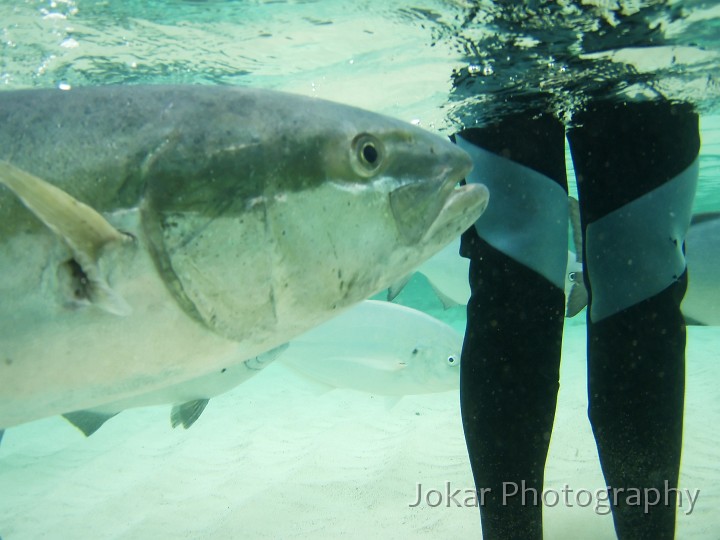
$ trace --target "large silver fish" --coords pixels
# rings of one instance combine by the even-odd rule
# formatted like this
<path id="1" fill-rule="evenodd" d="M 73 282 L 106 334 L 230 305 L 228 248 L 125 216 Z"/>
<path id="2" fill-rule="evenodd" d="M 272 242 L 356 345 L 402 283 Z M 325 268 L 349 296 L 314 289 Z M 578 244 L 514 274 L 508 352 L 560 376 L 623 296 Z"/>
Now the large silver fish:
<path id="1" fill-rule="evenodd" d="M 268 91 L 223 87 L 169 86 L 130 86 L 0 92 L 0 261 L 0 428 L 42 417 L 86 409 L 170 386 L 238 363 L 272 349 L 392 283 L 441 248 L 476 220 L 488 202 L 484 186 L 455 187 L 471 166 L 470 158 L 447 140 L 397 120 L 326 101 Z"/>

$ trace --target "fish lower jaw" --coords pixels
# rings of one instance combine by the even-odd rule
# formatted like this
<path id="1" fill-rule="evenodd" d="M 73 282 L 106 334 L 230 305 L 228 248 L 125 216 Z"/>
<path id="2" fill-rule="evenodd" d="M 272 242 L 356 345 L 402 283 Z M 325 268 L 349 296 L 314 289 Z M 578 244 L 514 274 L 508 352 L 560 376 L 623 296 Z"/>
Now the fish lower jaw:
<path id="1" fill-rule="evenodd" d="M 486 209 L 489 201 L 489 191 L 483 184 L 468 184 L 457 187 L 449 193 L 442 208 L 436 218 L 423 237 L 422 242 L 426 244 L 437 243 L 442 247 L 474 224 Z"/>

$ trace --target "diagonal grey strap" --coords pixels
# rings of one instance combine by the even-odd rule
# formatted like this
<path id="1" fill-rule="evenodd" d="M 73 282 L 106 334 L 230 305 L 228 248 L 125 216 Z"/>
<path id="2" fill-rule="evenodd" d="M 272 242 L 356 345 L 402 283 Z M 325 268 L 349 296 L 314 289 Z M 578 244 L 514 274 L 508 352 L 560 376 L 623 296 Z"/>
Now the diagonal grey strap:
<path id="1" fill-rule="evenodd" d="M 592 322 L 597 322 L 636 304 L 659 293 L 680 277 L 685 269 L 683 243 L 690 222 L 692 205 L 698 178 L 698 160 L 696 159 L 687 169 L 671 180 L 650 192 L 588 225 L 586 233 L 586 265 L 592 293 L 590 316 Z"/>
<path id="2" fill-rule="evenodd" d="M 564 289 L 567 262 L 568 228 L 568 194 L 562 187 L 550 178 L 529 168 L 497 155 L 472 144 L 457 135 L 456 140 L 458 145 L 469 153 L 473 161 L 473 169 L 466 181 L 484 183 L 490 192 L 490 200 L 487 210 L 475 223 L 478 235 L 492 246 L 515 260 L 537 272 L 559 288 Z"/>

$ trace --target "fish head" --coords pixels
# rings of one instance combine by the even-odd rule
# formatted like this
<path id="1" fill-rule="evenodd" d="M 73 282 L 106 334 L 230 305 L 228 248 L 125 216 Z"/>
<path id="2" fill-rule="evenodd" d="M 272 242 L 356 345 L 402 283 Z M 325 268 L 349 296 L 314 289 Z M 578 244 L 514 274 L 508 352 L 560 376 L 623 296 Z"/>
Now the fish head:
<path id="1" fill-rule="evenodd" d="M 406 364 L 404 374 L 405 379 L 412 379 L 422 391 L 416 393 L 427 393 L 447 391 L 459 388 L 460 366 L 462 338 L 455 330 L 440 321 L 434 321 L 434 328 L 428 328 L 428 333 L 417 337 L 411 346 L 406 347 Z"/>
<path id="2" fill-rule="evenodd" d="M 381 324 L 392 329 L 383 332 L 390 335 L 397 357 L 402 360 L 403 368 L 401 374 L 408 393 L 430 393 L 459 389 L 459 384 L 461 355 L 463 336 L 451 326 L 427 313 L 404 306 L 385 302 L 381 305 L 376 306 L 367 301 L 361 304 L 375 309 L 375 319 Z"/>
<path id="3" fill-rule="evenodd" d="M 568 251 L 568 261 L 566 269 L 565 280 L 566 312 L 566 317 L 573 317 L 586 307 L 588 302 L 588 293 L 584 283 L 583 274 L 583 266 L 582 262 L 577 260 L 574 252 Z"/>
<path id="4" fill-rule="evenodd" d="M 481 213 L 487 203 L 488 193 L 484 186 L 458 186 L 458 182 L 463 179 L 472 168 L 472 161 L 466 153 L 448 140 L 413 126 L 398 122 L 389 122 L 381 125 L 359 117 L 356 122 L 337 126 L 345 128 L 330 141 L 324 154 L 327 178 L 338 189 L 350 189 L 357 205 L 363 203 L 375 208 L 393 221 L 393 241 L 400 245 L 416 246 L 440 242 L 439 249 L 467 227 L 467 215 Z M 464 225 L 447 239 L 447 233 L 438 235 L 439 225 L 457 225 L 458 220 Z"/>
<path id="5" fill-rule="evenodd" d="M 255 339 L 267 345 L 272 336 L 281 336 L 285 341 L 388 286 L 435 253 L 476 221 L 488 202 L 487 189 L 478 184 L 457 187 L 471 168 L 470 156 L 446 139 L 401 121 L 348 106 L 311 98 L 264 91 L 226 109 L 213 126 L 212 137 L 199 133 L 171 142 L 151 159 L 145 222 L 158 267 L 185 310 L 220 334 L 233 339 Z M 193 146 L 203 140 L 201 154 Z"/>
<path id="6" fill-rule="evenodd" d="M 322 167 L 318 174 L 325 180 L 302 192 L 288 192 L 287 200 L 276 207 L 271 221 L 281 253 L 293 262 L 281 266 L 292 271 L 299 282 L 311 283 L 316 275 L 324 275 L 319 288 L 303 290 L 302 303 L 319 302 L 341 308 L 374 294 L 408 273 L 441 249 L 474 223 L 488 203 L 488 191 L 482 184 L 458 186 L 473 165 L 468 155 L 447 139 L 412 125 L 382 116 L 354 109 L 341 114 L 337 111 L 327 118 L 322 133 L 308 136 Z"/>

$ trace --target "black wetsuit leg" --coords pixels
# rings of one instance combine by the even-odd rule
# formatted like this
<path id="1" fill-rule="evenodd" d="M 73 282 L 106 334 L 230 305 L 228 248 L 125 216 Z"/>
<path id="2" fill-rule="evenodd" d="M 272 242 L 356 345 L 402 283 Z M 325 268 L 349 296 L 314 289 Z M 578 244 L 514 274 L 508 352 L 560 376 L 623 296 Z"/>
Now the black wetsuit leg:
<path id="1" fill-rule="evenodd" d="M 510 258 L 481 239 L 473 226 L 462 237 L 461 254 L 470 259 L 471 296 L 467 308 L 467 325 L 461 360 L 460 398 L 463 426 L 480 507 L 483 536 L 486 540 L 530 540 L 542 538 L 542 513 L 541 498 L 545 464 L 556 406 L 564 311 L 564 291 L 534 271 Z M 469 129 L 460 134 L 466 141 L 541 173 L 567 190 L 564 154 L 564 127 L 553 115 L 528 113 L 504 118 L 498 123 L 482 129 Z M 502 497 L 512 493 L 516 486 L 519 491 L 514 496 Z"/>
<path id="2" fill-rule="evenodd" d="M 607 486 L 625 489 L 659 489 L 663 500 L 646 511 L 643 502 L 627 497 L 635 492 L 609 492 L 611 505 L 618 493 L 618 504 L 612 507 L 616 532 L 620 540 L 660 540 L 673 538 L 676 512 L 674 492 L 670 491 L 668 505 L 664 503 L 664 494 L 677 486 L 681 450 L 684 390 L 685 325 L 679 307 L 688 283 L 686 271 L 664 290 L 628 308 L 595 322 L 588 315 L 588 379 L 589 413 Z M 603 102 L 592 105 L 573 120 L 577 127 L 568 132 L 578 183 L 584 239 L 589 224 L 666 183 L 687 168 L 695 159 L 699 151 L 698 118 L 689 105 L 662 102 L 618 104 Z M 592 305 L 592 277 L 584 273 Z M 658 212 L 669 211 L 658 207 Z"/>

